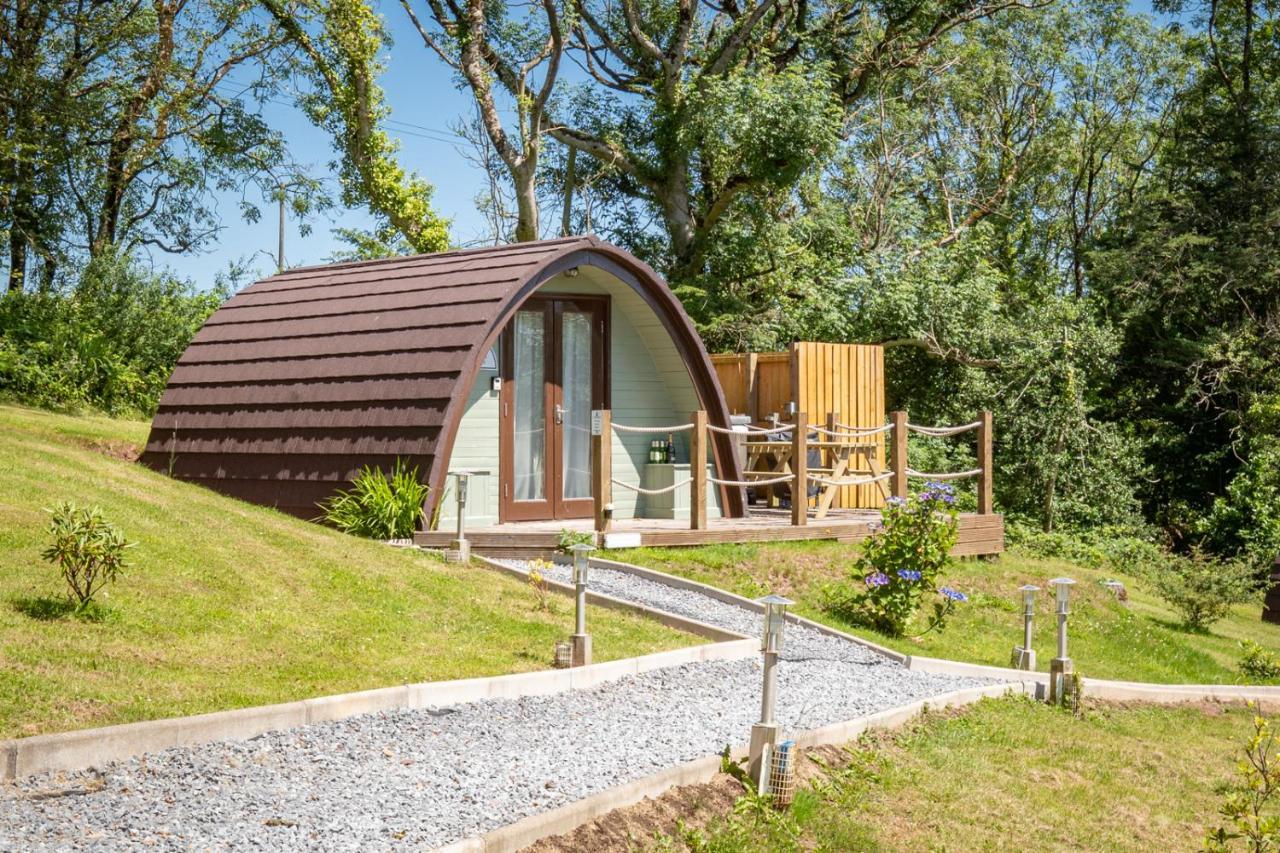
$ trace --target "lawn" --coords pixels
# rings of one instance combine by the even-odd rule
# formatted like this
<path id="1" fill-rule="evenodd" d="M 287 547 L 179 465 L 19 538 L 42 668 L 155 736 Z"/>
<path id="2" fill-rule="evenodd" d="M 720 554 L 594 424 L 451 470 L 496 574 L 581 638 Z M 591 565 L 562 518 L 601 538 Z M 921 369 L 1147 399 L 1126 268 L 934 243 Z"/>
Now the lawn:
<path id="1" fill-rule="evenodd" d="M 1089 709 L 1083 718 L 1022 698 L 988 699 L 964 711 L 928 714 L 899 732 L 872 734 L 840 751 L 824 750 L 828 767 L 801 763 L 802 782 L 791 810 L 782 817 L 745 799 L 730 813 L 685 815 L 683 827 L 671 827 L 649 842 L 650 850 L 696 850 L 702 853 L 803 850 L 955 850 L 1000 849 L 1154 850 L 1199 849 L 1207 828 L 1218 825 L 1223 783 L 1233 782 L 1241 743 L 1252 730 L 1248 710 L 1214 705 L 1176 708 L 1103 706 Z"/>
<path id="2" fill-rule="evenodd" d="M 1046 581 L 1064 575 L 1075 579 L 1068 648 L 1079 672 L 1086 677 L 1174 683 L 1234 683 L 1241 680 L 1237 668 L 1242 640 L 1252 640 L 1273 651 L 1280 651 L 1280 626 L 1260 622 L 1260 604 L 1235 606 L 1228 617 L 1201 634 L 1181 629 L 1178 617 L 1141 579 L 1106 573 L 1057 560 L 1040 558 L 1013 551 L 991 561 L 969 559 L 954 561 L 942 581 L 967 593 L 971 601 L 959 606 L 945 630 L 914 638 L 893 638 L 848 623 L 820 608 L 822 586 L 842 579 L 856 557 L 856 547 L 829 541 L 625 550 L 612 553 L 613 558 L 705 582 L 753 598 L 774 591 L 797 600 L 797 613 L 910 654 L 1008 666 L 1013 646 L 1021 643 L 1022 614 L 1020 586 L 1029 582 L 1043 587 L 1038 595 L 1034 642 L 1039 668 L 1045 671 L 1056 650 L 1052 594 Z M 1113 577 L 1125 582 L 1130 600 L 1121 604 L 1100 582 Z"/>
<path id="3" fill-rule="evenodd" d="M 571 602 L 554 598 L 550 612 L 537 610 L 533 594 L 517 580 L 477 567 L 446 564 L 429 555 L 358 539 L 162 476 L 128 460 L 146 439 L 146 423 L 61 415 L 0 405 L 0 738 L 242 707 L 405 683 L 527 671 L 549 667 L 555 642 L 572 631 Z M 138 545 L 128 552 L 132 563 L 104 599 L 106 618 L 97 622 L 55 615 L 64 589 L 56 570 L 40 558 L 49 517 L 42 509 L 66 499 L 99 506 Z M 596 660 L 610 660 L 695 644 L 702 640 L 638 617 L 593 608 L 591 622 Z"/>

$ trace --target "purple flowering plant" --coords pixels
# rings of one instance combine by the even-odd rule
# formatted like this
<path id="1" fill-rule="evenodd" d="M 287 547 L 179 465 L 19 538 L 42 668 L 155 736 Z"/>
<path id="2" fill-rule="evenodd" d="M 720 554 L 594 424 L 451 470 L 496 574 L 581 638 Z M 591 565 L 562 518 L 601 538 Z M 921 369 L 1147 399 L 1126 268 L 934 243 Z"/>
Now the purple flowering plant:
<path id="1" fill-rule="evenodd" d="M 854 623 L 870 627 L 892 636 L 904 636 L 910 622 L 927 602 L 932 602 L 932 614 L 920 635 L 942 628 L 956 605 L 968 601 L 965 594 L 949 587 L 938 587 L 937 578 L 949 561 L 949 554 L 956 541 L 958 524 L 954 489 L 946 483 L 928 482 L 921 491 L 905 499 L 891 498 L 884 509 L 879 531 L 864 544 L 861 555 L 850 571 L 848 581 L 827 588 L 825 607 Z"/>

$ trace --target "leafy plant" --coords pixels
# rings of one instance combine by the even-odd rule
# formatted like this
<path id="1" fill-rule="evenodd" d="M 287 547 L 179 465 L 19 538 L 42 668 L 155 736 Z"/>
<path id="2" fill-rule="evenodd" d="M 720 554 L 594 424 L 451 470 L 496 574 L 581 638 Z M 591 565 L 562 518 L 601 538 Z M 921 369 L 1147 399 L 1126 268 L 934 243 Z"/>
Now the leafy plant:
<path id="1" fill-rule="evenodd" d="M 527 582 L 535 597 L 536 609 L 540 611 L 546 611 L 550 609 L 549 596 L 549 587 L 545 577 L 546 571 L 552 568 L 551 564 L 544 560 L 534 560 L 529 567 L 528 578 Z"/>
<path id="2" fill-rule="evenodd" d="M 423 515 L 423 506 L 430 489 L 420 481 L 418 467 L 408 468 L 397 458 L 393 471 L 388 475 L 380 469 L 366 467 L 357 474 L 350 490 L 341 491 L 319 505 L 323 512 L 323 519 L 344 532 L 372 539 L 398 539 L 411 537 Z"/>
<path id="3" fill-rule="evenodd" d="M 573 546 L 577 544 L 582 544 L 595 545 L 595 534 L 590 531 L 577 531 L 566 528 L 560 530 L 558 537 L 557 550 L 564 553 L 570 553 Z"/>
<path id="4" fill-rule="evenodd" d="M 1275 850 L 1280 844 L 1280 818 L 1270 806 L 1272 798 L 1280 787 L 1280 767 L 1277 763 L 1277 735 L 1269 718 L 1263 715 L 1255 704 L 1249 703 L 1253 712 L 1253 732 L 1243 747 L 1244 759 L 1238 762 L 1239 781 L 1229 787 L 1226 798 L 1218 812 L 1229 822 L 1207 831 L 1204 848 L 1214 851 L 1229 851 L 1232 841 L 1244 839 L 1250 851 Z"/>
<path id="5" fill-rule="evenodd" d="M 938 596 L 933 605 L 933 616 L 923 633 L 942 628 L 956 604 L 967 600 L 965 593 L 937 585 L 937 577 L 947 564 L 957 536 L 957 515 L 953 488 L 945 484 L 930 481 L 923 491 L 906 499 L 891 498 L 882 515 L 882 530 L 866 543 L 848 581 L 827 589 L 824 607 L 856 624 L 868 626 L 895 637 L 903 636 L 909 622 L 928 596 Z"/>
<path id="6" fill-rule="evenodd" d="M 1258 582 L 1254 568 L 1245 561 L 1216 559 L 1197 548 L 1192 550 L 1188 556 L 1171 555 L 1164 569 L 1155 576 L 1155 586 L 1161 597 L 1179 612 L 1186 627 L 1191 630 L 1202 631 L 1228 614 L 1232 605 L 1249 601 L 1257 594 Z"/>
<path id="7" fill-rule="evenodd" d="M 1266 680 L 1280 678 L 1280 657 L 1251 640 L 1245 640 L 1240 643 L 1242 655 L 1239 665 L 1240 673 L 1248 679 L 1255 680 Z"/>
<path id="8" fill-rule="evenodd" d="M 62 502 L 50 510 L 52 517 L 49 529 L 54 541 L 41 553 L 44 559 L 57 565 L 68 588 L 69 598 L 75 605 L 76 613 L 85 612 L 93 602 L 94 597 L 103 587 L 112 582 L 125 566 L 124 551 L 135 544 L 127 542 L 121 530 L 106 520 L 99 507 L 81 508 L 70 502 Z"/>

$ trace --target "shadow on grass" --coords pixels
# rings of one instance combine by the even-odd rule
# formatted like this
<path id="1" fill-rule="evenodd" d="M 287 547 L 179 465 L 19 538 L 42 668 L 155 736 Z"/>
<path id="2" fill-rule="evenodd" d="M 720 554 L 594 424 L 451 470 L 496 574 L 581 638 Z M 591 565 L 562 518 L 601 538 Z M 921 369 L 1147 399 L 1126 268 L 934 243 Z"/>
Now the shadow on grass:
<path id="1" fill-rule="evenodd" d="M 1154 624 L 1176 633 L 1194 636 L 1207 637 L 1216 636 L 1212 630 L 1212 626 L 1197 627 L 1191 626 L 1182 621 L 1148 616 L 1148 619 Z"/>
<path id="2" fill-rule="evenodd" d="M 103 622 L 108 612 L 93 601 L 81 608 L 67 599 L 48 596 L 25 596 L 13 599 L 10 603 L 16 612 L 39 621 L 54 621 L 72 618 L 87 622 Z"/>

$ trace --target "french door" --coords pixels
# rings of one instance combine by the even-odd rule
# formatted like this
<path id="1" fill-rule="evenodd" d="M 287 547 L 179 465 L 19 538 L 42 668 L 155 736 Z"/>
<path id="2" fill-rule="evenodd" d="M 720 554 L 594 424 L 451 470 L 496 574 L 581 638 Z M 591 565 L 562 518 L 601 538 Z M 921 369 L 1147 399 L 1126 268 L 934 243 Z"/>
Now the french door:
<path id="1" fill-rule="evenodd" d="M 607 300 L 576 296 L 541 296 L 530 299 L 516 313 L 504 335 L 501 396 L 500 461 L 502 519 L 508 521 L 589 517 L 593 512 L 590 423 L 592 410 L 606 407 L 608 366 L 606 362 Z"/>

